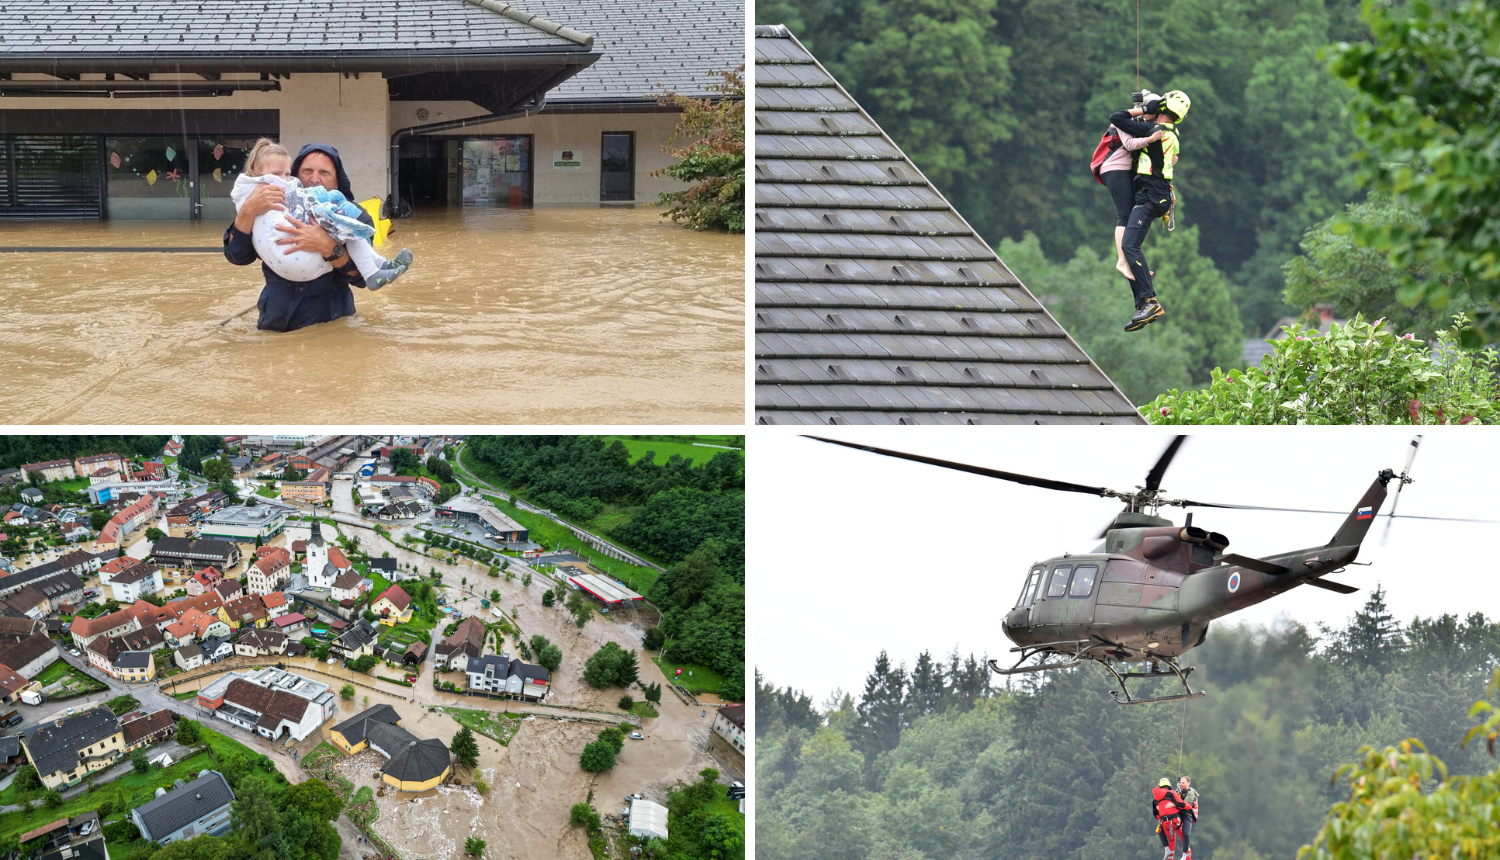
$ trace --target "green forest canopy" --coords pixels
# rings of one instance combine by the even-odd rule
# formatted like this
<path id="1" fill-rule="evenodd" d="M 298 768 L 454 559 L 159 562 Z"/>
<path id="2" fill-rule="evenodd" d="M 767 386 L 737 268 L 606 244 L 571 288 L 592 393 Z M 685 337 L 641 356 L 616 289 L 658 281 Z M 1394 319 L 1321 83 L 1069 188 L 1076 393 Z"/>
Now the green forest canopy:
<path id="1" fill-rule="evenodd" d="M 153 457 L 160 454 L 170 437 L 166 436 L 8 435 L 0 437 L 0 469 L 15 468 L 28 463 L 74 458 L 103 453 L 116 453 L 126 457 Z"/>
<path id="2" fill-rule="evenodd" d="M 1147 856 L 1159 849 L 1144 799 L 1158 778 L 1188 774 L 1202 795 L 1203 815 L 1192 837 L 1197 856 L 1206 860 L 1288 858 L 1314 839 L 1331 805 L 1349 797 L 1349 785 L 1332 777 L 1364 745 L 1380 748 L 1417 736 L 1456 773 L 1488 773 L 1496 769 L 1482 742 L 1463 747 L 1470 703 L 1485 696 L 1488 676 L 1500 660 L 1500 623 L 1479 614 L 1395 622 L 1378 589 L 1345 627 L 1312 632 L 1296 623 L 1274 629 L 1230 625 L 1215 628 L 1187 660 L 1198 667 L 1192 678 L 1208 695 L 1180 706 L 1119 707 L 1106 696 L 1104 675 L 1095 666 L 1061 672 L 1007 689 L 993 688 L 980 660 L 934 661 L 925 654 L 909 672 L 882 655 L 859 697 L 836 694 L 820 707 L 803 694 L 756 679 L 757 856 L 766 860 L 1008 857 L 1023 860 Z"/>
<path id="3" fill-rule="evenodd" d="M 667 565 L 646 596 L 662 611 L 661 630 L 671 639 L 670 656 L 674 661 L 704 665 L 727 678 L 726 698 L 743 691 L 745 672 L 745 557 L 744 458 L 739 452 L 706 450 L 707 462 L 697 467 L 692 460 L 674 454 L 662 465 L 642 456 L 633 463 L 624 443 L 591 436 L 475 436 L 468 441 L 465 451 L 479 461 L 481 476 L 568 519 L 585 522 L 609 506 L 628 508 L 630 520 L 607 535 L 624 546 Z"/>

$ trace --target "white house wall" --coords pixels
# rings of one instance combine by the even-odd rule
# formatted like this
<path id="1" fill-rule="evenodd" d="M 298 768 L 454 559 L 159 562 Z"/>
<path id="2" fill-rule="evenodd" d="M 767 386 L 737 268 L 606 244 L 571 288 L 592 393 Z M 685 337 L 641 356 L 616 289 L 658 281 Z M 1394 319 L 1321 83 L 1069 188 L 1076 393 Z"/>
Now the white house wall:
<path id="1" fill-rule="evenodd" d="M 533 202 L 538 204 L 559 203 L 598 203 L 600 196 L 600 157 L 603 132 L 635 132 L 635 201 L 653 203 L 661 192 L 682 188 L 682 183 L 668 177 L 654 178 L 648 173 L 675 163 L 675 159 L 660 149 L 682 118 L 678 112 L 641 113 L 562 114 L 545 111 L 537 116 L 453 130 L 434 135 L 454 139 L 491 135 L 534 134 L 532 155 L 534 167 Z M 469 102 L 402 102 L 391 103 L 391 132 L 415 125 L 480 116 L 488 112 Z M 571 149 L 584 165 L 576 169 L 553 169 L 554 153 Z M 450 159 L 449 199 L 457 199 L 457 159 Z M 426 120 L 417 119 L 417 111 L 425 109 L 429 113 Z"/>

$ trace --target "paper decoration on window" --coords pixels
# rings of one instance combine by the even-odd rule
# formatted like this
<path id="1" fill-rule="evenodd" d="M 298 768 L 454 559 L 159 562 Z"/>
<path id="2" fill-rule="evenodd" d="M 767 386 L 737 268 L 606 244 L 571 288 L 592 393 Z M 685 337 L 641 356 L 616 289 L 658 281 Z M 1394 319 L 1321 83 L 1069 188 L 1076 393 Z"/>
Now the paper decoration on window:
<path id="1" fill-rule="evenodd" d="M 110 158 L 110 162 L 113 167 L 117 169 L 121 167 L 122 163 L 121 157 L 118 152 L 111 152 Z"/>
<path id="2" fill-rule="evenodd" d="M 215 146 L 212 153 L 216 161 L 222 158 L 224 151 L 224 147 L 220 144 Z"/>
<path id="3" fill-rule="evenodd" d="M 176 150 L 172 147 L 168 146 L 165 151 L 165 155 L 167 160 L 171 161 L 175 160 L 177 154 Z"/>
<path id="4" fill-rule="evenodd" d="M 164 178 L 170 181 L 175 181 L 181 179 L 182 175 L 175 168 L 164 175 Z"/>
<path id="5" fill-rule="evenodd" d="M 157 180 L 157 172 L 153 169 L 145 176 L 149 186 L 154 186 Z"/>
<path id="6" fill-rule="evenodd" d="M 222 182 L 222 169 L 217 167 L 213 170 L 212 175 L 216 182 Z"/>

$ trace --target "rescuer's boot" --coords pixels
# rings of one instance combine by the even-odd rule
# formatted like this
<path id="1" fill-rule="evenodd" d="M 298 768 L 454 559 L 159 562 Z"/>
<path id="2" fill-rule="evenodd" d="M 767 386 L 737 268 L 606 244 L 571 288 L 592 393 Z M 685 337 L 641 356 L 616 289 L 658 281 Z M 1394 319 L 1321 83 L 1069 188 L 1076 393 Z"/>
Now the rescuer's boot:
<path id="1" fill-rule="evenodd" d="M 1164 316 L 1165 312 L 1158 300 L 1153 295 L 1139 305 L 1135 313 L 1125 327 L 1125 331 L 1132 332 L 1139 330 L 1158 318 Z"/>

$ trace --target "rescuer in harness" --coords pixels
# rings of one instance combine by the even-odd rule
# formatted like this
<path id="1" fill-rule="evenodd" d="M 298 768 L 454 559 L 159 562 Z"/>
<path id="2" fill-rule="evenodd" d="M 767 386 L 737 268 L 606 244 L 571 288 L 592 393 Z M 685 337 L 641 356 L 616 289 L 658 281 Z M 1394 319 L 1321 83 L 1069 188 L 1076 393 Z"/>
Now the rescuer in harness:
<path id="1" fill-rule="evenodd" d="M 1117 211 L 1117 221 L 1114 233 L 1117 256 L 1116 269 L 1131 279 L 1131 270 L 1122 250 L 1123 236 L 1134 206 L 1137 158 L 1141 150 L 1162 137 L 1165 132 L 1158 130 L 1148 137 L 1135 137 L 1123 133 L 1111 123 L 1106 128 L 1091 160 L 1091 167 L 1097 181 L 1107 188 Z M 1151 92 L 1135 94 L 1144 101 L 1159 101 L 1161 97 Z M 1148 123 L 1155 123 L 1155 115 L 1143 115 L 1142 119 Z"/>
<path id="2" fill-rule="evenodd" d="M 1123 133 L 1135 137 L 1149 137 L 1161 130 L 1162 136 L 1142 149 L 1135 171 L 1135 204 L 1124 232 L 1121 250 L 1130 266 L 1129 274 L 1136 310 L 1125 330 L 1136 331 L 1165 314 L 1151 283 L 1152 275 L 1140 247 L 1153 220 L 1168 215 L 1173 203 L 1173 167 L 1180 149 L 1176 124 L 1186 116 L 1191 103 L 1186 94 L 1178 89 L 1136 108 L 1119 111 L 1110 116 L 1110 122 Z M 1138 117 L 1155 114 L 1157 123 L 1142 122 Z"/>
<path id="3" fill-rule="evenodd" d="M 1178 796 L 1186 803 L 1188 808 L 1178 814 L 1181 827 L 1184 860 L 1191 860 L 1191 848 L 1190 839 L 1192 830 L 1198 819 L 1199 811 L 1199 793 L 1191 787 L 1191 781 L 1189 777 L 1183 776 L 1179 778 L 1178 789 Z"/>
<path id="4" fill-rule="evenodd" d="M 1169 779 L 1163 777 L 1152 791 L 1152 813 L 1158 821 L 1157 832 L 1160 836 L 1165 851 L 1163 860 L 1170 860 L 1176 855 L 1181 833 L 1181 821 L 1178 814 L 1188 806 L 1171 787 Z"/>

